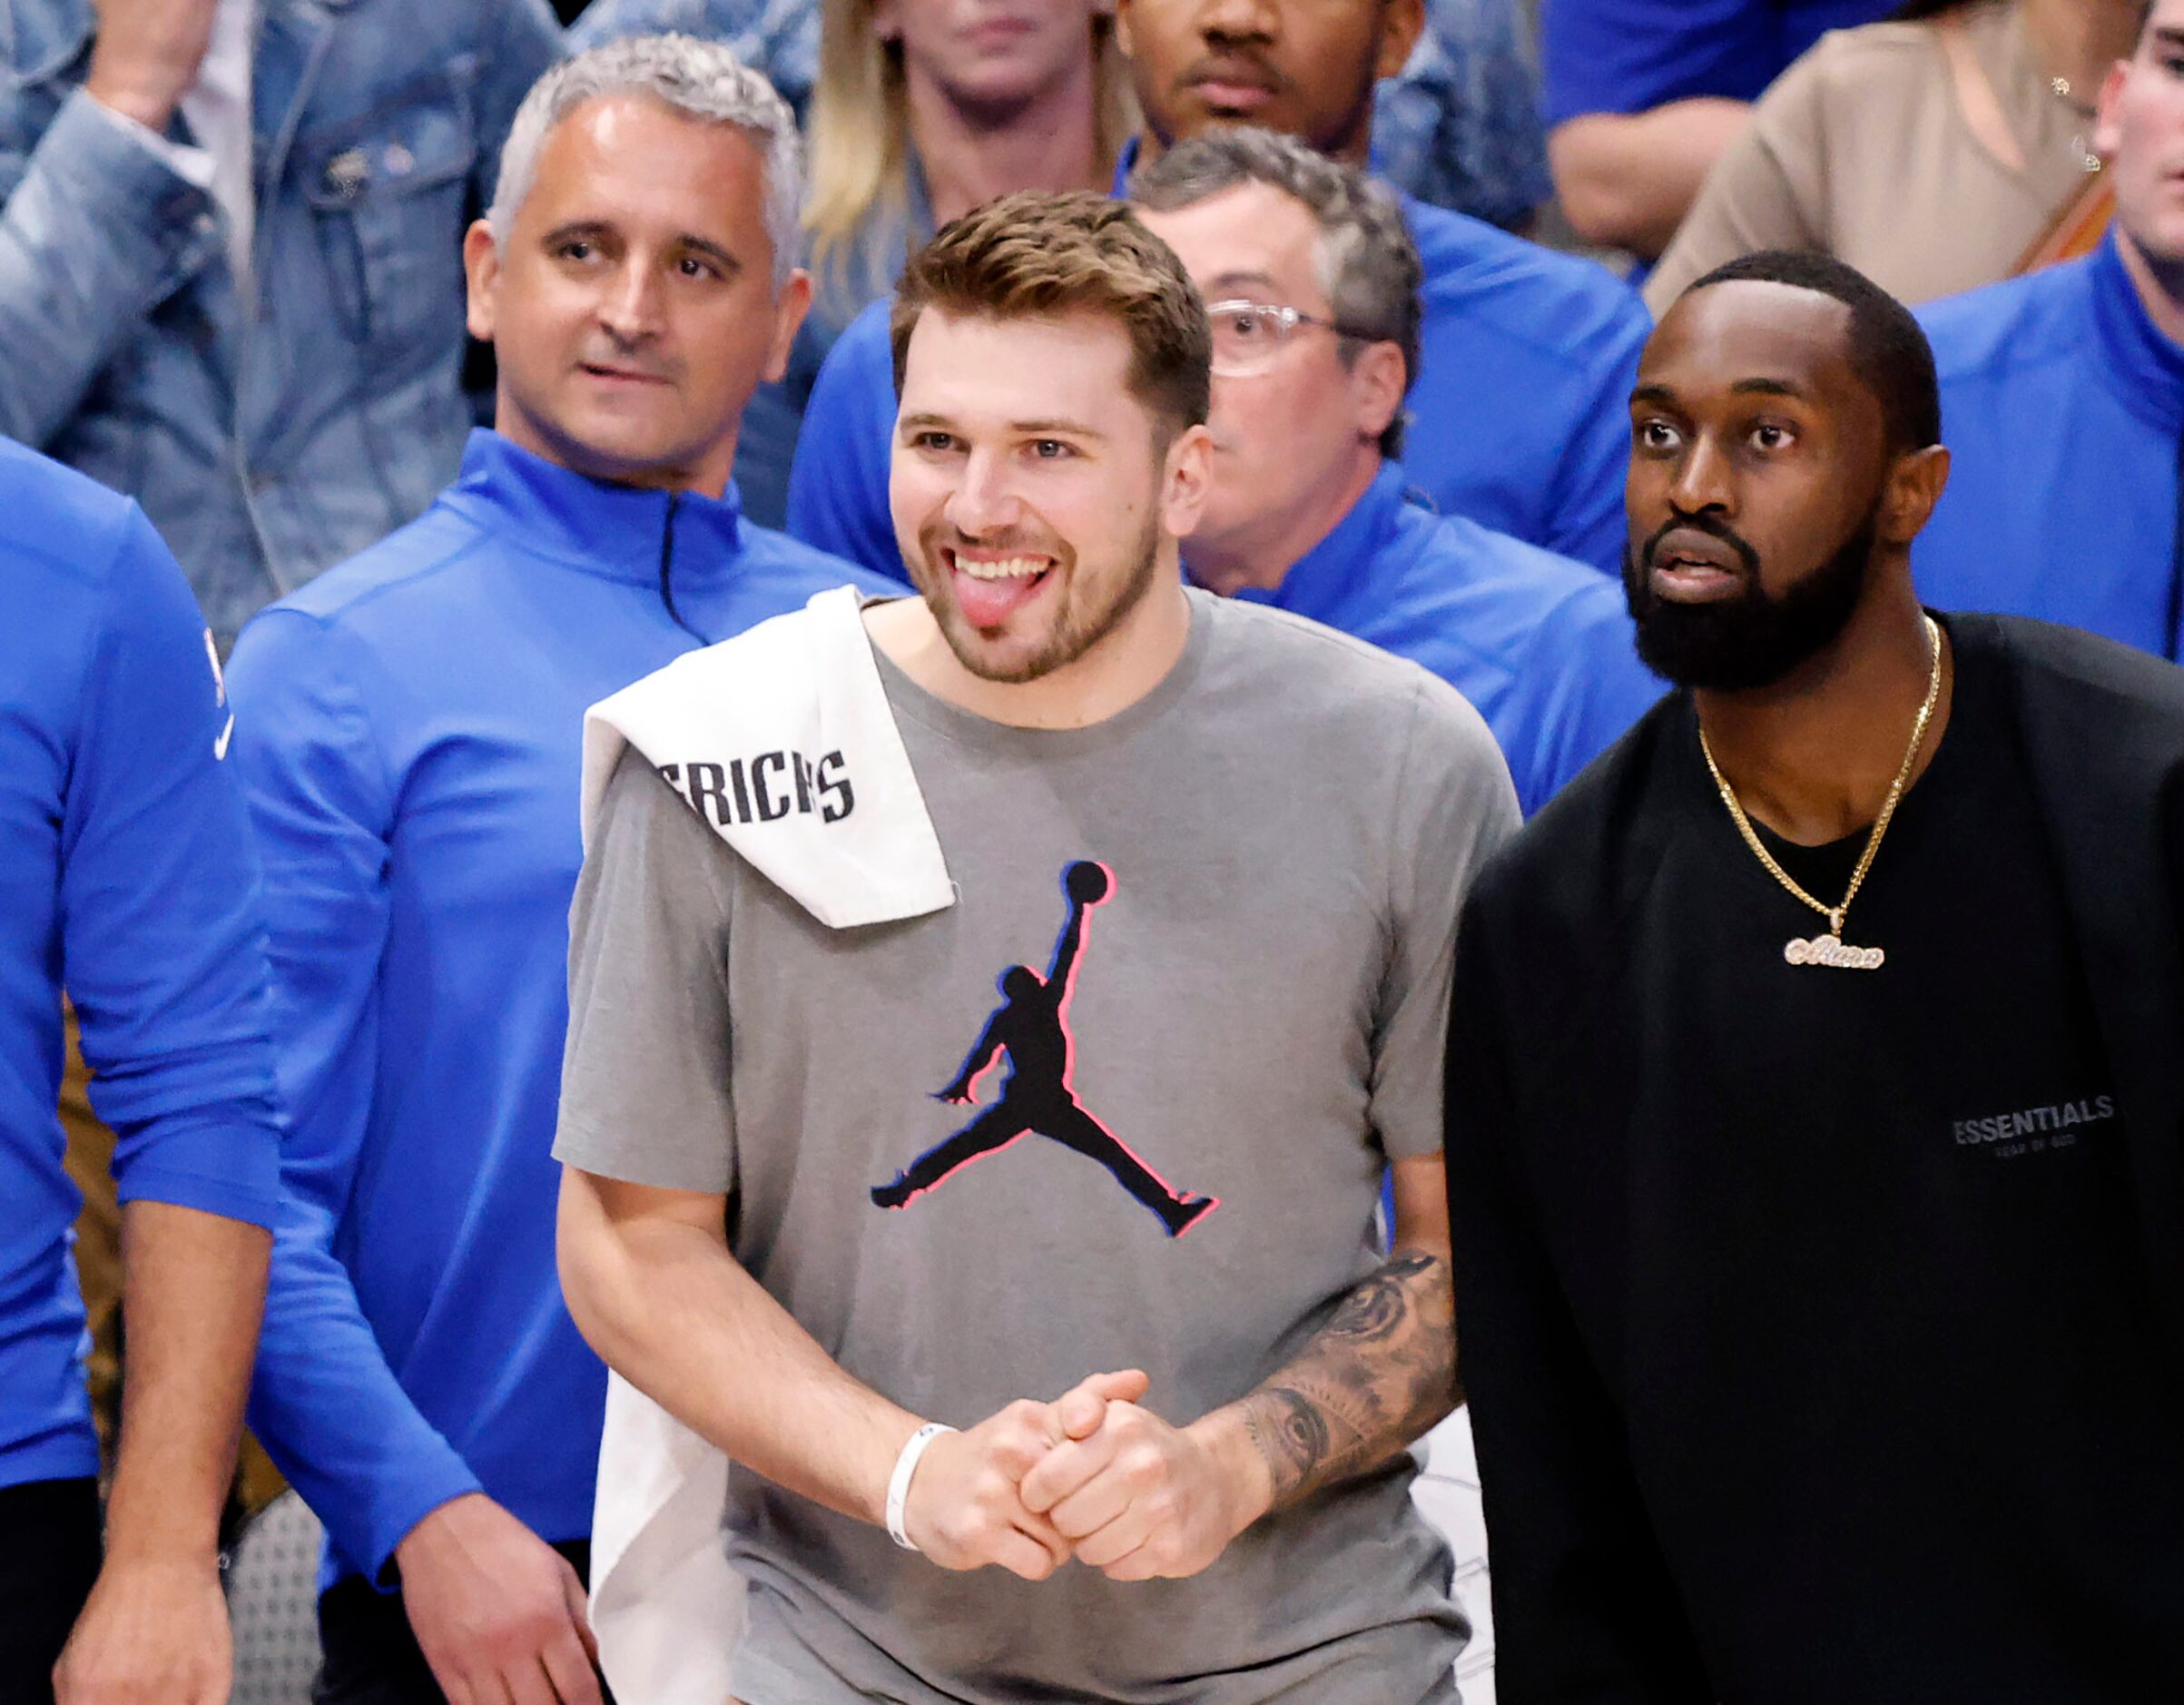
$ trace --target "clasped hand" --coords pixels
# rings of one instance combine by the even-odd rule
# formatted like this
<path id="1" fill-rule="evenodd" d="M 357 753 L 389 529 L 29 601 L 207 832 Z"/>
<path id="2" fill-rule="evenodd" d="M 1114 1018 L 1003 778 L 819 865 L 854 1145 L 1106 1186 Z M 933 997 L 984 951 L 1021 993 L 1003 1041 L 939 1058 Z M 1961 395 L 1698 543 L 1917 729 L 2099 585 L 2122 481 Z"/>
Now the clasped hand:
<path id="1" fill-rule="evenodd" d="M 1094 1375 L 1053 1404 L 1021 1399 L 972 1428 L 934 1439 L 918 1465 L 905 1506 L 905 1530 L 921 1552 L 942 1567 L 964 1571 L 995 1563 L 1028 1580 L 1043 1580 L 1072 1557 L 1119 1582 L 1193 1575 L 1209 1565 L 1264 1508 L 1269 1486 L 1248 1451 L 1225 1451 L 1206 1424 L 1177 1428 L 1138 1404 L 1149 1382 L 1141 1371 Z"/>

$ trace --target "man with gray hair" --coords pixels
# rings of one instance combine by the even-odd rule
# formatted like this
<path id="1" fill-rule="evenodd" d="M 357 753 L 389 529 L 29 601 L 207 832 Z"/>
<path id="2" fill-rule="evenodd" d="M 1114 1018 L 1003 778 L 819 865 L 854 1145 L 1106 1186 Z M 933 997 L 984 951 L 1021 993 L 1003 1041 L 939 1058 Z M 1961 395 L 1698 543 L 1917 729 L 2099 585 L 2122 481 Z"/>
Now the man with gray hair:
<path id="1" fill-rule="evenodd" d="M 858 571 L 743 521 L 730 476 L 742 407 L 762 378 L 777 374 L 809 293 L 792 262 L 798 168 L 793 121 L 767 84 L 718 46 L 662 35 L 619 42 L 557 66 L 533 88 L 513 123 L 491 211 L 466 238 L 469 324 L 499 355 L 496 429 L 471 436 L 459 478 L 421 518 L 260 616 L 239 642 L 229 675 L 237 719 L 232 754 L 263 850 L 280 1081 L 289 1108 L 281 1209 L 251 1417 L 261 1439 L 326 1523 L 320 1705 L 480 1700 L 599 1705 L 583 1585 L 606 1375 L 565 1313 L 556 1273 L 554 1126 L 566 1018 L 566 915 L 578 869 L 579 744 L 585 707 L 683 653 L 801 604 Z"/>
<path id="2" fill-rule="evenodd" d="M 1457 516 L 1439 516 L 1410 489 L 1402 467 L 1403 398 L 1419 360 L 1421 261 L 1397 202 L 1358 172 L 1286 133 L 1244 128 L 1202 133 L 1136 172 L 1130 191 L 1145 222 L 1177 252 L 1207 302 L 1213 334 L 1214 482 L 1201 519 L 1183 551 L 1190 575 L 1207 588 L 1305 616 L 1417 662 L 1455 686 L 1480 711 L 1500 744 L 1526 813 L 1532 813 L 1642 713 L 1661 690 L 1637 659 L 1630 620 L 1617 587 L 1589 568 Z"/>

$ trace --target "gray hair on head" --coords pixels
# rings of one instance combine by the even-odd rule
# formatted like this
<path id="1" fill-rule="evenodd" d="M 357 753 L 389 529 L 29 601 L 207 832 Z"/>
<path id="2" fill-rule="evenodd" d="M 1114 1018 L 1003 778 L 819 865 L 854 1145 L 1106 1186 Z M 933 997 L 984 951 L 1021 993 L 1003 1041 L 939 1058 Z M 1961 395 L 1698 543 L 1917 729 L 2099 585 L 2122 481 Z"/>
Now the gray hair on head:
<path id="1" fill-rule="evenodd" d="M 1333 319 L 1358 335 L 1343 340 L 1344 360 L 1353 360 L 1360 342 L 1391 340 L 1402 351 L 1407 384 L 1415 384 L 1420 360 L 1422 263 L 1396 198 L 1357 169 L 1329 158 L 1294 136 L 1254 126 L 1207 130 L 1173 147 L 1131 175 L 1128 195 L 1151 212 L 1177 211 L 1246 183 L 1263 183 L 1292 196 L 1311 211 L 1319 227 L 1318 266 Z M 1381 437 L 1380 450 L 1392 458 L 1401 454 L 1405 415 L 1400 410 Z"/>
<path id="2" fill-rule="evenodd" d="M 647 96 L 689 120 L 737 127 L 761 150 L 764 160 L 764 219 L 773 252 L 772 278 L 776 292 L 786 283 L 800 260 L 801 152 L 795 121 L 788 105 L 762 74 L 745 65 L 725 46 L 681 34 L 628 36 L 597 45 L 549 70 L 532 86 L 516 112 L 502 153 L 496 191 L 487 218 L 497 244 L 505 244 L 515 215 L 535 182 L 540 153 L 551 132 L 585 101 L 618 95 Z"/>

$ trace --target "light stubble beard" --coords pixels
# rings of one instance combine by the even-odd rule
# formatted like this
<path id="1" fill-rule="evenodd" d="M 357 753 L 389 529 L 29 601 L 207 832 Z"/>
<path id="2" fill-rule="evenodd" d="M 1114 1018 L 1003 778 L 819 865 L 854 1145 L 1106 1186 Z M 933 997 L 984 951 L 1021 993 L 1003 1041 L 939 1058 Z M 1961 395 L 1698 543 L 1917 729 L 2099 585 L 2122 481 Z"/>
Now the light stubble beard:
<path id="1" fill-rule="evenodd" d="M 1080 659 L 1101 643 L 1130 616 L 1152 588 L 1158 569 L 1162 532 L 1157 510 L 1149 510 L 1137 541 L 1135 561 L 1127 572 L 1115 580 L 1107 596 L 1080 606 L 1077 554 L 1066 548 L 1052 553 L 1057 566 L 1048 573 L 1061 577 L 1055 614 L 1044 644 L 1019 663 L 1000 667 L 986 655 L 947 588 L 949 572 L 942 564 L 940 533 L 952 530 L 937 525 L 927 529 L 919 538 L 924 583 L 919 589 L 944 639 L 959 662 L 970 675 L 997 685 L 1022 685 L 1038 680 Z"/>

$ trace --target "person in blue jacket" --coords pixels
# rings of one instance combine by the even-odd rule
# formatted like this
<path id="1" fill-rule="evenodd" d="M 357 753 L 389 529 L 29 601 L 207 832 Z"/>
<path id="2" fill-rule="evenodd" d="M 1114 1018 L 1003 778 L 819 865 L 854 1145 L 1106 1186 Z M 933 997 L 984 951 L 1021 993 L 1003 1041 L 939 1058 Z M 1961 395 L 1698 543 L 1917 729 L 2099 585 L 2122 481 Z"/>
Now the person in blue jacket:
<path id="1" fill-rule="evenodd" d="M 1176 251 L 1207 303 L 1213 332 L 1215 477 L 1202 518 L 1183 550 L 1192 577 L 1213 589 L 1304 615 L 1418 662 L 1456 687 L 1481 713 L 1500 744 L 1528 815 L 1642 715 L 1664 688 L 1638 661 L 1625 597 L 1603 575 L 1457 517 L 1439 517 L 1408 497 L 1400 402 L 1419 340 L 1419 262 L 1394 197 L 1294 137 L 1250 127 L 1201 134 L 1138 172 L 1132 190 L 1144 222 Z"/>
<path id="2" fill-rule="evenodd" d="M 1421 355 L 1412 373 L 1406 466 L 1412 482 L 1441 509 L 1614 573 L 1626 537 L 1620 494 L 1628 455 L 1627 397 L 1650 320 L 1634 292 L 1594 262 L 1552 252 L 1478 221 L 1404 196 L 1402 208 L 1423 264 Z M 1242 122 L 1296 134 L 1330 156 L 1362 166 L 1367 158 L 1374 74 L 1402 64 L 1422 24 L 1421 0 L 1123 0 L 1118 14 L 1145 127 L 1125 150 L 1114 188 L 1121 195 L 1135 167 L 1207 127 Z M 839 339 L 815 384 L 791 477 L 788 525 L 792 535 L 882 572 L 900 576 L 887 502 L 887 474 L 896 405 L 885 303 L 868 309 Z"/>
<path id="3" fill-rule="evenodd" d="M 2178 176 L 2184 155 L 2184 0 L 2154 0 L 2133 58 L 2113 68 L 2101 91 L 2096 133 L 2117 203 L 2110 232 L 2091 256 L 1928 306 L 1919 315 L 1935 350 L 1953 465 L 1949 485 L 1912 555 L 1917 586 L 1929 604 L 2032 616 L 2076 626 L 2173 659 L 2184 658 L 2184 204 Z"/>
<path id="4" fill-rule="evenodd" d="M 808 290 L 793 264 L 797 147 L 792 116 L 764 81 L 716 44 L 652 36 L 602 46 L 548 73 L 517 112 L 490 212 L 467 237 L 471 328 L 498 353 L 497 429 L 472 435 L 459 478 L 421 518 L 258 617 L 240 641 L 230 675 L 243 720 L 235 752 L 266 863 L 280 1071 L 292 1121 L 251 1424 L 327 1527 L 320 1703 L 543 1698 L 542 1671 L 564 1705 L 596 1705 L 583 1586 L 606 1375 L 566 1314 L 556 1275 L 553 1138 L 566 1019 L 566 914 L 579 867 L 580 740 L 585 707 L 673 659 L 857 577 L 855 569 L 743 521 L 730 478 L 741 408 L 763 376 L 778 375 Z"/>
<path id="5" fill-rule="evenodd" d="M 1550 166 L 1564 213 L 1576 232 L 1589 241 L 1627 250 L 1650 261 L 1664 251 L 1693 203 L 1713 163 L 1750 122 L 1751 103 L 1825 32 L 1873 23 L 1895 12 L 1903 0 L 1545 0 L 1540 11 L 1541 103 Z"/>
<path id="6" fill-rule="evenodd" d="M 278 1141 L 260 895 L 242 803 L 222 761 L 233 726 L 206 627 L 176 563 L 136 505 L 20 445 L 0 445 L 0 1700 L 52 1700 L 57 1681 L 70 1705 L 130 1700 L 225 1705 L 231 1646 L 217 1562 L 217 1529 L 237 1447 L 278 1195 Z M 113 1162 L 122 1208 L 128 1317 L 126 1402 L 101 1553 L 100 1458 L 79 1355 L 85 1324 L 70 1242 L 81 1196 L 66 1171 L 55 1102 L 63 1064 L 62 987 L 77 1009 L 95 1109 L 118 1136 Z"/>

